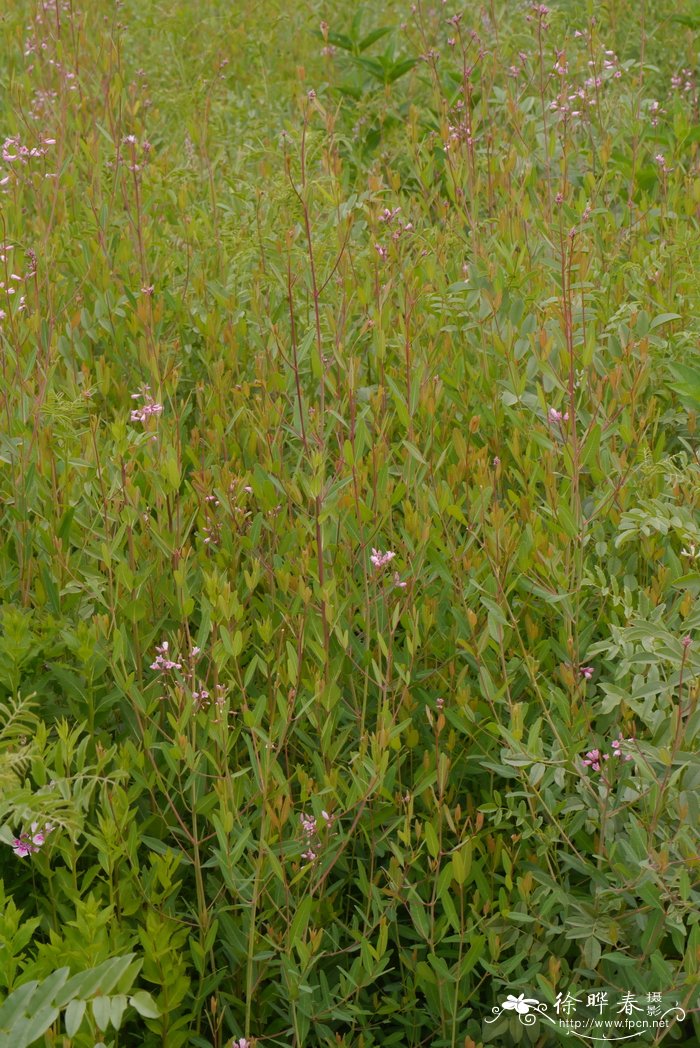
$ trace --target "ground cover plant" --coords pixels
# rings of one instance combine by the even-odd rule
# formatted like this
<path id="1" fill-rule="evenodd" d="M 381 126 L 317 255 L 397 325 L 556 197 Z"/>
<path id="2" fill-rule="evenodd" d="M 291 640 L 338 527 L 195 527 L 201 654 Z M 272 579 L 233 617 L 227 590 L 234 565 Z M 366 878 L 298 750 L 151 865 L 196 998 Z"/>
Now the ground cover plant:
<path id="1" fill-rule="evenodd" d="M 0 1045 L 429 1048 L 588 1043 L 581 1031 L 536 1013 L 574 1017 L 574 1002 L 650 1018 L 631 1044 L 700 1043 L 699 709 L 700 476 L 698 6 L 686 1 L 524 2 L 228 3 L 223 0 L 17 0 L 0 6 L 0 977 Z M 680 1009 L 665 1026 L 650 1022 L 671 1006 Z"/>

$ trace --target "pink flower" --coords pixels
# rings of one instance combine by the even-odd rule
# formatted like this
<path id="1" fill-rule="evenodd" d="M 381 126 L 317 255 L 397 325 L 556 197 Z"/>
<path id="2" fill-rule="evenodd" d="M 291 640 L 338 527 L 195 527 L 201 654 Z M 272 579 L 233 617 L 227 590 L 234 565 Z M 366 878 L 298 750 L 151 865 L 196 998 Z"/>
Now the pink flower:
<path id="1" fill-rule="evenodd" d="M 24 857 L 38 852 L 42 845 L 45 843 L 46 835 L 52 831 L 54 826 L 47 822 L 41 830 L 37 822 L 33 822 L 29 832 L 23 831 L 18 838 L 13 839 L 11 846 L 15 854 L 20 857 Z"/>
<path id="2" fill-rule="evenodd" d="M 146 404 L 142 405 L 139 409 L 132 410 L 130 417 L 132 421 L 137 421 L 143 423 L 147 421 L 149 417 L 161 414 L 163 410 L 163 406 L 150 399 Z"/>
<path id="3" fill-rule="evenodd" d="M 197 710 L 208 705 L 209 695 L 209 691 L 203 688 L 201 691 L 193 691 L 192 693 L 193 705 Z"/>
<path id="4" fill-rule="evenodd" d="M 692 639 L 689 634 L 682 638 L 681 644 L 682 643 L 683 648 L 687 650 L 692 644 Z"/>
<path id="5" fill-rule="evenodd" d="M 559 423 L 568 421 L 569 417 L 568 411 L 562 415 L 562 413 L 553 407 L 550 407 L 548 413 L 548 418 L 550 422 L 555 423 Z"/>
<path id="6" fill-rule="evenodd" d="M 144 385 L 137 393 L 131 394 L 131 399 L 143 399 L 144 401 L 140 408 L 132 410 L 130 417 L 132 421 L 137 421 L 145 423 L 149 417 L 159 415 L 163 410 L 163 405 L 156 402 L 152 396 L 148 385 Z"/>
<path id="7" fill-rule="evenodd" d="M 398 572 L 394 572 L 394 578 L 393 576 L 394 584 L 398 588 L 406 588 L 408 584 L 404 581 L 401 581 L 400 577 Z"/>
<path id="8" fill-rule="evenodd" d="M 618 738 L 612 741 L 611 745 L 613 749 L 613 757 L 622 757 L 626 761 L 632 760 L 632 755 L 624 753 L 622 749 L 622 744 L 625 742 L 635 742 L 634 738 L 624 739 L 620 732 Z"/>
<path id="9" fill-rule="evenodd" d="M 436 700 L 436 708 L 441 711 L 444 707 L 445 705 L 445 701 L 443 697 L 438 697 Z"/>
<path id="10" fill-rule="evenodd" d="M 372 548 L 370 559 L 375 568 L 379 569 L 385 566 L 396 556 L 395 552 L 391 551 L 382 552 L 376 549 Z"/>
<path id="11" fill-rule="evenodd" d="M 313 816 L 309 816 L 301 812 L 300 818 L 302 829 L 309 840 L 316 832 L 317 825 L 316 820 Z"/>
<path id="12" fill-rule="evenodd" d="M 169 645 L 166 640 L 160 646 L 156 645 L 157 656 L 150 668 L 157 671 L 164 672 L 181 668 L 181 664 L 170 659 L 169 654 Z"/>
<path id="13" fill-rule="evenodd" d="M 583 764 L 590 767 L 595 771 L 600 771 L 601 765 L 601 761 L 609 759 L 610 754 L 601 754 L 600 749 L 594 749 L 590 751 L 587 751 L 586 756 L 583 760 Z"/>
<path id="14" fill-rule="evenodd" d="M 587 680 L 590 680 L 592 677 L 594 672 L 594 668 L 590 666 L 584 666 L 586 667 L 581 667 L 580 672 L 583 677 Z"/>
<path id="15" fill-rule="evenodd" d="M 635 741 L 633 737 L 625 739 L 620 731 L 617 738 L 611 741 L 612 753 L 602 753 L 598 748 L 587 751 L 582 762 L 584 766 L 590 767 L 594 771 L 600 771 L 603 762 L 608 760 L 612 757 L 621 757 L 626 761 L 632 760 L 632 755 L 624 752 L 623 748 L 623 744 Z"/>

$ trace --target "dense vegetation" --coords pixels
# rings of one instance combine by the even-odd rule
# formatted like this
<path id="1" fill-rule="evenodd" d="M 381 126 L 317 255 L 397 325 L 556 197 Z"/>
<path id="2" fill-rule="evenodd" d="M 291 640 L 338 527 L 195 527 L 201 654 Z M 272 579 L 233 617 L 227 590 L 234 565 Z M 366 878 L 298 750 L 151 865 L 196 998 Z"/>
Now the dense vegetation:
<path id="1" fill-rule="evenodd" d="M 631 1043 L 700 1043 L 699 469 L 700 201 L 698 10 L 684 0 L 522 3 L 297 3 L 208 0 L 15 0 L 0 6 L 0 492 L 0 1043 L 4 1045 L 402 1048 L 571 1043 L 578 1037 L 544 1022 L 527 1026 L 514 1008 L 486 1023 L 509 994 L 546 1002 L 598 992 L 677 1001 L 688 1018 Z"/>

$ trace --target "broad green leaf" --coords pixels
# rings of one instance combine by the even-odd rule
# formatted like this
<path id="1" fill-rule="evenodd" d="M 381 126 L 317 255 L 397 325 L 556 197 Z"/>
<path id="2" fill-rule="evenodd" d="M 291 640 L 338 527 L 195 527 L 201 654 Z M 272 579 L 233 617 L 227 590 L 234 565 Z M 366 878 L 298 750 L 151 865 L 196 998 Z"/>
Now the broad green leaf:
<path id="1" fill-rule="evenodd" d="M 78 999 L 74 999 L 68 1005 L 66 1009 L 64 1019 L 67 1035 L 72 1038 L 77 1032 L 83 1020 L 87 1004 L 86 1000 Z"/>
<path id="2" fill-rule="evenodd" d="M 150 994 L 145 991 L 139 991 L 129 998 L 129 1002 L 143 1018 L 159 1018 L 160 1012 L 157 1005 Z"/>

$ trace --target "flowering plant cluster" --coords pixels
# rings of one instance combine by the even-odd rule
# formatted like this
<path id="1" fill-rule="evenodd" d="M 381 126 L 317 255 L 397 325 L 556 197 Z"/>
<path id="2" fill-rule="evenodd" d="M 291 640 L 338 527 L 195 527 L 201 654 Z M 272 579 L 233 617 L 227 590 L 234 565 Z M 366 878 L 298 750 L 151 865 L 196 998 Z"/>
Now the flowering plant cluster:
<path id="1" fill-rule="evenodd" d="M 318 828 L 318 821 L 315 816 L 300 813 L 300 821 L 302 833 L 306 845 L 306 849 L 301 856 L 311 862 L 315 861 L 318 857 L 321 846 L 321 841 Z M 331 815 L 323 809 L 321 815 L 325 828 L 330 830 L 335 820 L 335 816 Z"/>
<path id="2" fill-rule="evenodd" d="M 24 831 L 16 838 L 12 839 L 11 846 L 15 854 L 20 857 L 25 857 L 39 851 L 46 841 L 46 836 L 54 829 L 53 825 L 47 822 L 41 829 L 38 822 L 32 822 L 29 831 Z"/>
<path id="3" fill-rule="evenodd" d="M 635 742 L 634 736 L 626 739 L 620 733 L 616 739 L 612 740 L 611 745 L 611 752 L 606 752 L 596 748 L 587 751 L 582 761 L 583 765 L 591 768 L 592 771 L 599 772 L 607 761 L 612 757 L 618 757 L 625 761 L 632 761 L 632 755 L 623 748 L 626 744 Z"/>
<path id="4" fill-rule="evenodd" d="M 192 700 L 192 706 L 195 711 L 208 708 L 213 702 L 219 715 L 224 708 L 227 690 L 225 685 L 216 683 L 214 697 L 203 681 L 199 681 L 195 665 L 202 653 L 198 645 L 192 646 L 188 655 L 171 657 L 169 641 L 163 640 L 161 644 L 155 647 L 156 657 L 150 665 L 151 669 L 166 676 L 170 673 L 173 677 L 172 683 L 176 690 L 188 691 Z M 181 671 L 179 678 L 175 671 Z"/>
<path id="5" fill-rule="evenodd" d="M 142 399 L 143 403 L 139 407 L 132 410 L 130 415 L 131 421 L 146 423 L 149 418 L 160 415 L 163 410 L 163 405 L 157 402 L 151 394 L 149 386 L 144 386 L 140 391 L 131 395 L 131 398 L 135 400 Z"/>
<path id="6" fill-rule="evenodd" d="M 157 654 L 150 667 L 153 670 L 160 672 L 168 672 L 181 669 L 182 664 L 170 658 L 169 651 L 169 642 L 165 639 L 161 645 L 156 645 L 155 649 Z"/>
<path id="7" fill-rule="evenodd" d="M 384 567 L 394 559 L 396 555 L 394 551 L 389 551 L 383 552 L 376 549 L 372 548 L 370 559 L 375 568 L 379 570 Z"/>
<path id="8" fill-rule="evenodd" d="M 477 1045 L 490 1004 L 507 996 L 492 1043 L 506 1043 L 522 1017 L 546 1023 L 526 989 L 533 973 L 546 976 L 552 1004 L 559 972 L 581 996 L 606 976 L 637 977 L 614 960 L 646 956 L 683 994 L 694 949 L 693 839 L 700 730 L 698 397 L 693 355 L 700 339 L 694 252 L 700 249 L 698 94 L 690 24 L 679 30 L 667 5 L 562 3 L 497 0 L 359 4 L 287 5 L 278 26 L 265 5 L 248 5 L 244 33 L 225 3 L 140 4 L 119 0 L 12 0 L 1 6 L 0 61 L 7 87 L 0 113 L 0 485 L 6 525 L 0 538 L 0 798 L 5 808 L 0 886 L 0 1000 L 63 971 L 79 987 L 87 963 L 129 965 L 56 1015 L 25 1003 L 16 1020 L 71 1043 L 257 1045 Z M 125 989 L 130 974 L 159 992 Z M 595 921 L 581 889 L 593 882 Z"/>
<path id="9" fill-rule="evenodd" d="M 563 413 L 553 407 L 550 407 L 548 413 L 548 418 L 551 423 L 556 423 L 567 422 L 569 419 L 569 413 L 565 412 Z"/>

